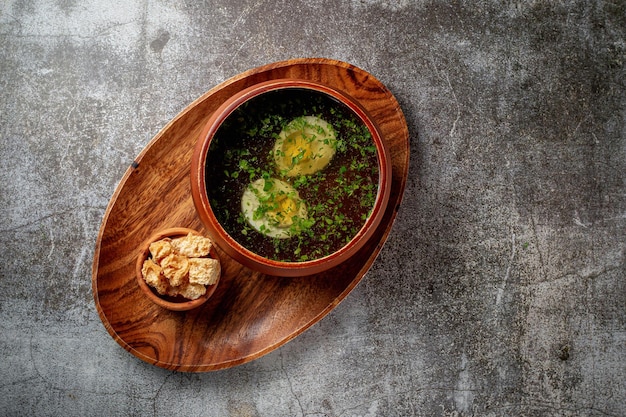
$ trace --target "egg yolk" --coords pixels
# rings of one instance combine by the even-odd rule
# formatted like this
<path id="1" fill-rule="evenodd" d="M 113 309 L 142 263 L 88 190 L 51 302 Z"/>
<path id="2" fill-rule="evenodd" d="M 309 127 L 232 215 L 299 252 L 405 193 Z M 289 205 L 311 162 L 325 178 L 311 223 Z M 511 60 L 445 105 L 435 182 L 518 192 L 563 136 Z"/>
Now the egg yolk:
<path id="1" fill-rule="evenodd" d="M 293 223 L 293 218 L 297 213 L 297 204 L 293 199 L 283 194 L 275 197 L 274 202 L 275 209 L 267 211 L 265 215 L 269 218 L 276 222 L 278 227 L 290 227 Z"/>
<path id="2" fill-rule="evenodd" d="M 309 160 L 313 155 L 311 148 L 311 143 L 303 136 L 302 132 L 295 132 L 289 136 L 286 141 L 284 151 L 286 156 L 291 160 L 294 165 L 301 161 Z"/>

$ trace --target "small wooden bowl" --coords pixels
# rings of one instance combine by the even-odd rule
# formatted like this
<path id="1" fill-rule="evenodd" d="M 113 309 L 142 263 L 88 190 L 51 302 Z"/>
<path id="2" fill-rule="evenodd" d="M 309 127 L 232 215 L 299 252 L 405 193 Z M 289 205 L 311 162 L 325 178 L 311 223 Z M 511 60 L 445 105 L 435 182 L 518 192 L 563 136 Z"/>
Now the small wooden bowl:
<path id="1" fill-rule="evenodd" d="M 175 311 L 187 311 L 198 307 L 205 303 L 213 294 L 219 282 L 219 277 L 216 283 L 208 286 L 205 294 L 195 300 L 191 300 L 180 296 L 173 297 L 159 294 L 157 291 L 146 283 L 143 277 L 142 270 L 143 262 L 150 257 L 149 247 L 151 243 L 163 239 L 167 237 L 172 238 L 183 237 L 191 233 L 195 235 L 200 235 L 200 233 L 192 229 L 182 228 L 171 228 L 165 229 L 154 234 L 147 240 L 142 245 L 137 257 L 136 266 L 136 279 L 139 286 L 143 293 L 152 301 L 156 304 L 164 308 Z M 211 246 L 210 257 L 219 261 L 215 248 Z"/>

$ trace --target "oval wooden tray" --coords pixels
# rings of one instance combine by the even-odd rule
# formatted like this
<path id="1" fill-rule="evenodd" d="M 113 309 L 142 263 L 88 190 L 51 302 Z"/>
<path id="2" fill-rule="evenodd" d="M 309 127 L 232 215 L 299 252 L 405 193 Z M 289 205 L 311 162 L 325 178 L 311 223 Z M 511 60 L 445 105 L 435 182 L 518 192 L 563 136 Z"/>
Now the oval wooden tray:
<path id="1" fill-rule="evenodd" d="M 403 194 L 408 171 L 409 134 L 400 106 L 389 90 L 371 74 L 346 63 L 325 59 L 297 59 L 272 64 L 250 70 L 224 82 L 197 99 L 159 132 L 130 166 L 113 195 L 105 214 L 96 244 L 92 274 L 92 289 L 97 310 L 106 329 L 123 348 L 144 361 L 168 369 L 191 372 L 211 371 L 230 367 L 256 359 L 296 337 L 331 311 L 357 284 L 374 261 L 389 233 Z M 185 312 L 168 311 L 154 304 L 140 291 L 134 276 L 135 259 L 143 241 L 158 230 L 173 227 L 186 227 L 206 233 L 195 211 L 190 192 L 190 159 L 197 139 L 208 118 L 234 92 L 263 81 L 279 78 L 300 78 L 323 82 L 348 93 L 360 101 L 376 120 L 391 151 L 393 170 L 391 198 L 383 220 L 372 238 L 351 260 L 324 273 L 307 277 L 283 278 L 259 274 L 244 267 L 219 251 L 223 274 L 215 294 L 200 308 Z"/>

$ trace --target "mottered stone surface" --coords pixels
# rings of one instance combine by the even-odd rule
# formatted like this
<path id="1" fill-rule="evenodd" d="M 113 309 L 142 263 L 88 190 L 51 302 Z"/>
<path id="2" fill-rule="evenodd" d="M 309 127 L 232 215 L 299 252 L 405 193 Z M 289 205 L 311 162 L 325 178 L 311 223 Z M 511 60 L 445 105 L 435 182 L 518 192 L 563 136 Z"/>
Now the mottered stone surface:
<path id="1" fill-rule="evenodd" d="M 0 415 L 265 416 L 620 416 L 626 414 L 626 9 L 624 2 L 594 1 L 473 2 L 378 0 L 324 1 L 212 1 L 208 2 L 7 0 L 0 5 L 0 157 Z M 231 369 L 203 374 L 174 373 L 146 364 L 122 349 L 107 333 L 96 312 L 90 285 L 94 245 L 106 206 L 128 165 L 169 120 L 207 90 L 249 68 L 295 57 L 325 57 L 349 62 L 373 74 L 393 92 L 404 110 L 411 135 L 410 171 L 405 195 L 396 223 L 379 257 L 357 288 L 331 313 L 301 336 L 258 360 Z"/>

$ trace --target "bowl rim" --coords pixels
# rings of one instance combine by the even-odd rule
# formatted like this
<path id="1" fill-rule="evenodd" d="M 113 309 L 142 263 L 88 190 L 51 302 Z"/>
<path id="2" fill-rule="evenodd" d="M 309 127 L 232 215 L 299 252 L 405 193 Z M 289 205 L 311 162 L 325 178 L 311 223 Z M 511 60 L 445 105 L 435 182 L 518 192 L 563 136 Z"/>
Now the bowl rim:
<path id="1" fill-rule="evenodd" d="M 260 272 L 272 275 L 297 277 L 321 272 L 336 266 L 353 255 L 372 237 L 386 210 L 391 190 L 392 170 L 390 153 L 378 126 L 368 112 L 355 98 L 340 90 L 316 81 L 287 78 L 281 78 L 255 84 L 234 94 L 217 108 L 203 128 L 195 147 L 191 163 L 191 185 L 192 197 L 196 211 L 216 244 L 228 255 L 242 264 Z M 221 226 L 214 213 L 208 200 L 205 172 L 207 155 L 214 136 L 225 120 L 240 106 L 253 98 L 265 93 L 284 89 L 307 89 L 323 93 L 339 101 L 350 109 L 365 125 L 369 131 L 377 150 L 379 170 L 379 180 L 376 199 L 373 209 L 363 225 L 350 241 L 334 252 L 323 257 L 305 261 L 294 262 L 276 261 L 259 255 L 239 243 Z"/>
<path id="2" fill-rule="evenodd" d="M 182 227 L 174 227 L 160 230 L 154 233 L 141 244 L 136 260 L 135 272 L 136 280 L 141 290 L 146 296 L 149 299 L 156 304 L 164 308 L 175 311 L 187 311 L 198 307 L 203 304 L 212 296 L 216 289 L 221 277 L 221 271 L 217 281 L 213 284 L 207 286 L 207 292 L 195 300 L 186 300 L 181 297 L 181 301 L 171 301 L 156 292 L 152 287 L 148 285 L 143 277 L 142 271 L 143 263 L 150 255 L 149 250 L 150 244 L 159 240 L 169 237 L 179 237 L 186 236 L 190 233 L 199 236 L 203 235 L 196 230 Z M 212 241 L 212 246 L 209 254 L 211 258 L 216 259 L 220 261 Z"/>

